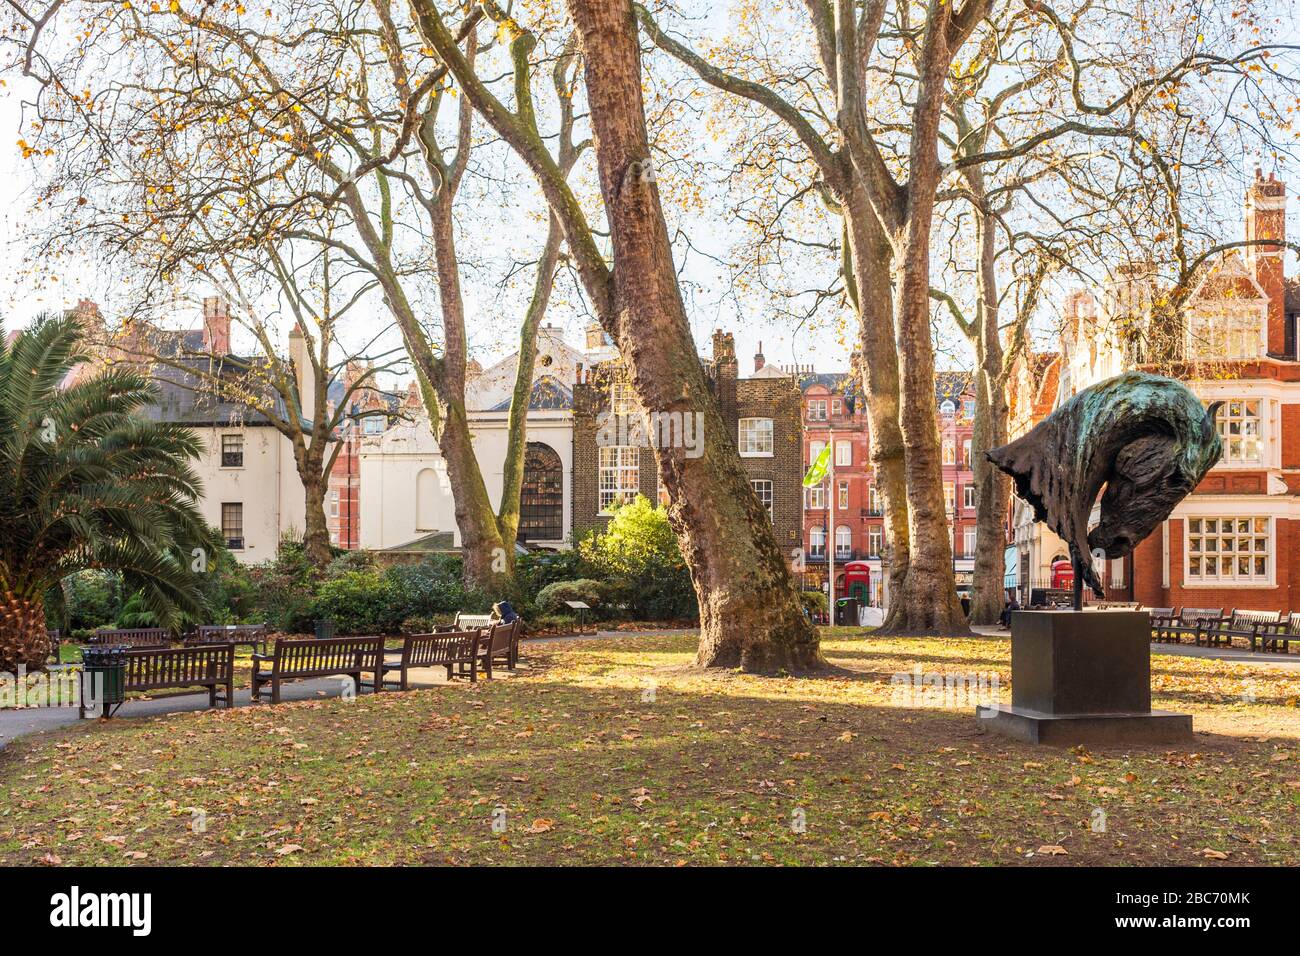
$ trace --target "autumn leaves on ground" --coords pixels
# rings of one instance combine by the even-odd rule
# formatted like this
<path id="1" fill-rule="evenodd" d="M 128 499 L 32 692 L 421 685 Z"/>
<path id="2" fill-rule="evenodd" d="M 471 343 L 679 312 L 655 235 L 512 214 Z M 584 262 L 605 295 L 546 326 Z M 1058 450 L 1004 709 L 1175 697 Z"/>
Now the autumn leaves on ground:
<path id="1" fill-rule="evenodd" d="M 914 674 L 977 678 L 969 693 L 1009 696 L 1009 647 L 998 640 L 885 640 L 843 630 L 827 633 L 823 651 L 836 670 L 820 679 L 764 678 L 692 671 L 693 634 L 527 646 L 528 668 L 515 678 L 396 694 L 93 724 L 17 741 L 0 754 L 0 864 L 335 864 L 554 863 L 1207 864 L 1300 863 L 1300 670 L 1168 656 L 1152 658 L 1156 706 L 1193 712 L 1198 733 L 1191 751 L 1084 752 L 1036 748 L 976 733 L 971 696 L 910 686 Z"/>

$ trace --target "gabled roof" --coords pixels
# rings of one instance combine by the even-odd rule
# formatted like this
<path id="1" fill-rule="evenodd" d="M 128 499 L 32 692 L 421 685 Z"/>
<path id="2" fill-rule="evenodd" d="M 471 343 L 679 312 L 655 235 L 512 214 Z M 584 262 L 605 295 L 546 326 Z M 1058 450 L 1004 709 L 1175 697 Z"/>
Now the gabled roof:
<path id="1" fill-rule="evenodd" d="M 573 397 L 572 390 L 564 385 L 554 376 L 543 374 L 534 381 L 530 393 L 528 406 L 529 410 L 564 410 L 573 408 Z M 497 412 L 509 411 L 512 399 L 508 397 L 488 410 Z"/>

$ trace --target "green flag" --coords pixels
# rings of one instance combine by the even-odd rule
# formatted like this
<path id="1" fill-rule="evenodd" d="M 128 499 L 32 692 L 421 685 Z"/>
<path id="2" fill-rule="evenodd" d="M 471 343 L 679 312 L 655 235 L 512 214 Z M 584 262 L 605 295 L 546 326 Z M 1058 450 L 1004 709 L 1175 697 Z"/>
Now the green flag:
<path id="1" fill-rule="evenodd" d="M 819 485 L 826 476 L 830 460 L 831 446 L 827 444 L 810 467 L 803 479 L 803 486 L 812 487 Z"/>

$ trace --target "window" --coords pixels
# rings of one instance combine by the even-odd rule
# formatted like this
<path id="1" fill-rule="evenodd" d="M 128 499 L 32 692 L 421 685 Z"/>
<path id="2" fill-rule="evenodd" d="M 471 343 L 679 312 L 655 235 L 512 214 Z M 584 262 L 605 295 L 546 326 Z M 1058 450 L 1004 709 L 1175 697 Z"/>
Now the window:
<path id="1" fill-rule="evenodd" d="M 956 407 L 954 402 L 950 400 L 944 400 L 941 404 L 940 409 L 942 415 L 950 417 L 954 415 L 956 410 Z"/>
<path id="2" fill-rule="evenodd" d="M 955 450 L 955 445 L 953 441 L 949 439 L 944 439 L 942 443 L 942 461 L 943 465 L 956 465 Z"/>
<path id="3" fill-rule="evenodd" d="M 232 550 L 240 550 L 244 549 L 242 503 L 222 503 L 221 509 L 222 534 L 226 543 L 226 547 Z"/>
<path id="4" fill-rule="evenodd" d="M 757 497 L 768 513 L 769 519 L 773 519 L 773 481 L 764 479 L 752 479 L 750 483 Z"/>
<path id="5" fill-rule="evenodd" d="M 825 508 L 825 487 L 823 483 L 807 489 L 807 508 L 811 510 L 820 510 Z"/>
<path id="6" fill-rule="evenodd" d="M 962 450 L 963 458 L 963 463 L 968 467 L 972 467 L 974 463 L 972 451 L 972 439 L 967 438 L 963 442 Z"/>
<path id="7" fill-rule="evenodd" d="M 819 457 L 826 446 L 825 442 L 818 440 L 810 441 L 809 448 L 809 454 L 808 467 L 810 467 Z"/>
<path id="8" fill-rule="evenodd" d="M 1268 583 L 1271 579 L 1272 537 L 1273 531 L 1271 518 L 1259 516 L 1233 517 L 1190 517 L 1186 519 L 1187 537 L 1187 579 L 1189 584 L 1210 583 Z"/>
<path id="9" fill-rule="evenodd" d="M 639 491 L 639 449 L 633 446 L 608 446 L 598 448 L 599 458 L 599 489 L 598 493 L 600 513 L 607 515 L 615 506 L 630 502 Z"/>
<path id="10" fill-rule="evenodd" d="M 1233 399 L 1225 402 L 1216 415 L 1216 426 L 1223 445 L 1223 461 L 1231 463 L 1258 463 L 1261 459 L 1261 403 L 1259 399 Z"/>
<path id="11" fill-rule="evenodd" d="M 244 440 L 242 434 L 223 434 L 221 440 L 221 468 L 232 468 L 243 467 L 244 461 Z"/>
<path id="12" fill-rule="evenodd" d="M 968 557 L 974 557 L 976 546 L 976 529 L 972 527 L 967 527 L 963 533 L 963 556 Z"/>
<path id="13" fill-rule="evenodd" d="M 967 509 L 973 509 L 976 507 L 975 496 L 976 486 L 973 484 L 966 484 L 964 487 L 964 507 Z"/>
<path id="14" fill-rule="evenodd" d="M 809 540 L 809 553 L 811 557 L 824 557 L 826 546 L 826 533 L 823 527 L 818 526 L 810 529 Z"/>
<path id="15" fill-rule="evenodd" d="M 808 411 L 807 416 L 809 420 L 818 421 L 825 421 L 827 418 L 827 399 L 810 399 L 808 402 Z"/>
<path id="16" fill-rule="evenodd" d="M 970 420 L 974 418 L 975 410 L 975 401 L 971 399 L 968 399 L 963 402 L 963 415 L 966 419 Z"/>
<path id="17" fill-rule="evenodd" d="M 364 435 L 378 435 L 384 432 L 386 424 L 386 416 L 369 416 L 363 419 L 362 430 Z"/>
<path id="18" fill-rule="evenodd" d="M 953 483 L 949 482 L 943 482 L 943 490 L 945 506 L 945 510 L 950 514 L 955 510 L 955 487 Z"/>
<path id="19" fill-rule="evenodd" d="M 554 541 L 564 538 L 563 521 L 564 498 L 563 467 L 559 454 L 546 443 L 528 442 L 525 450 L 523 474 L 520 492 L 520 508 L 517 529 L 517 540 L 522 543 L 534 541 Z"/>
<path id="20" fill-rule="evenodd" d="M 838 484 L 838 499 L 837 506 L 839 510 L 847 510 L 849 506 L 849 481 L 840 481 Z"/>
<path id="21" fill-rule="evenodd" d="M 338 490 L 332 490 L 329 494 L 329 517 L 336 518 L 339 516 L 339 494 Z"/>
<path id="22" fill-rule="evenodd" d="M 876 558 L 880 555 L 883 537 L 882 528 L 874 527 L 869 530 L 868 535 L 869 555 Z"/>
<path id="23" fill-rule="evenodd" d="M 835 550 L 837 558 L 849 558 L 852 553 L 852 532 L 850 528 L 846 526 L 837 526 L 835 533 Z"/>
<path id="24" fill-rule="evenodd" d="M 836 467 L 843 466 L 851 466 L 853 462 L 852 445 L 850 441 L 836 441 L 835 461 Z"/>
<path id="25" fill-rule="evenodd" d="M 837 416 L 841 415 L 842 411 L 842 404 L 841 400 L 837 398 L 832 400 L 831 407 L 832 415 Z"/>
<path id="26" fill-rule="evenodd" d="M 1258 357 L 1263 353 L 1261 329 L 1261 316 L 1246 312 L 1232 315 L 1221 314 L 1197 314 L 1190 317 L 1188 331 L 1188 353 L 1190 358 L 1204 360 L 1243 359 Z"/>
<path id="27" fill-rule="evenodd" d="M 745 418 L 739 420 L 739 454 L 746 457 L 771 456 L 774 450 L 773 433 L 773 420 L 766 418 Z"/>
<path id="28" fill-rule="evenodd" d="M 869 514 L 874 515 L 879 515 L 883 514 L 878 489 L 873 483 L 869 489 L 868 499 L 869 503 Z"/>
<path id="29" fill-rule="evenodd" d="M 616 381 L 611 384 L 611 412 L 616 416 L 626 416 L 634 414 L 637 410 L 637 401 L 630 383 L 625 381 Z"/>

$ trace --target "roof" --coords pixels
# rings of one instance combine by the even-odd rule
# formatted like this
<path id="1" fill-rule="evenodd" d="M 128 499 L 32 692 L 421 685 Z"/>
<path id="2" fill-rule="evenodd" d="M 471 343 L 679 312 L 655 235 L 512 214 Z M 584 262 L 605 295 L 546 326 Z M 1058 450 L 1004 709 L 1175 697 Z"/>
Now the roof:
<path id="1" fill-rule="evenodd" d="M 224 401 L 200 377 L 172 364 L 159 363 L 151 370 L 156 389 L 156 398 L 141 410 L 142 415 L 151 420 L 196 425 L 264 425 L 270 423 L 267 416 L 240 403 Z M 210 358 L 206 356 L 174 359 L 177 363 L 205 374 L 217 374 L 232 382 L 249 379 L 255 360 L 237 357 Z M 261 393 L 274 400 L 276 416 L 284 416 L 286 412 L 283 400 L 265 384 L 260 383 Z"/>
<path id="2" fill-rule="evenodd" d="M 543 374 L 534 381 L 530 392 L 528 406 L 529 410 L 564 410 L 573 408 L 573 397 L 572 390 L 564 385 L 554 376 Z M 488 410 L 492 411 L 509 411 L 513 399 L 508 397 Z"/>

